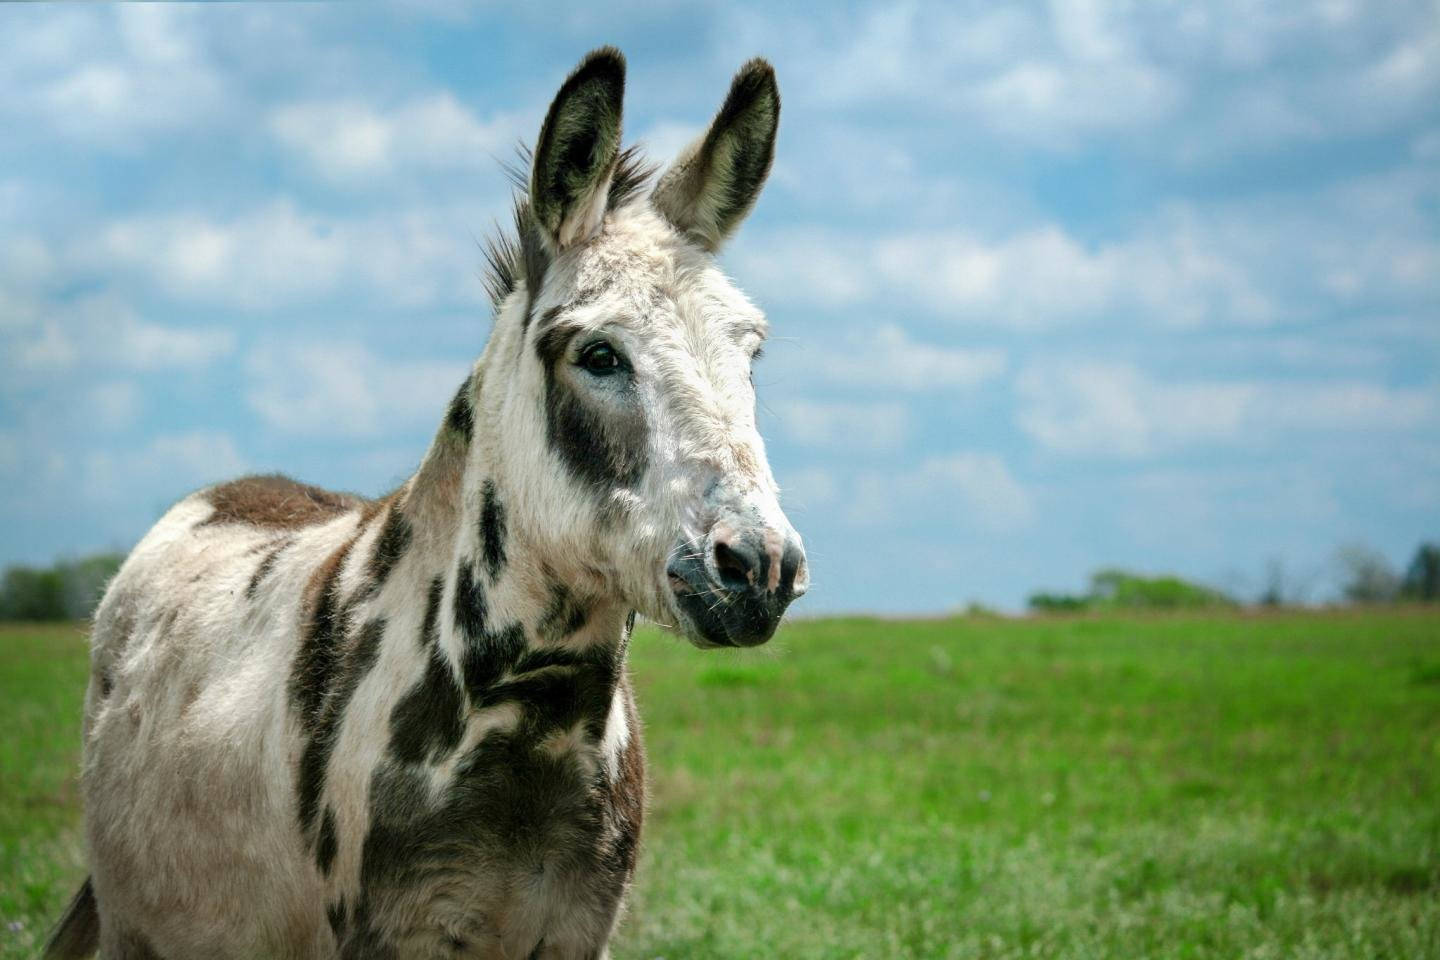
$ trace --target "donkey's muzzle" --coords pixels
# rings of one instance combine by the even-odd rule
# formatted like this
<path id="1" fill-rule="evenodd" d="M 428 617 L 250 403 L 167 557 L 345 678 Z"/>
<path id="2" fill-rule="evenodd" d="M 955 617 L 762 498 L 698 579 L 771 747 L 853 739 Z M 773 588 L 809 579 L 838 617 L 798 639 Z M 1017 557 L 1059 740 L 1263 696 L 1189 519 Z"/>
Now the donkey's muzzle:
<path id="1" fill-rule="evenodd" d="M 673 555 L 666 571 L 679 608 L 692 625 L 693 635 L 707 646 L 754 646 L 766 642 L 774 633 L 787 606 L 809 587 L 805 554 L 797 536 L 772 530 L 739 530 L 719 524 L 709 537 L 706 550 L 680 549 Z"/>

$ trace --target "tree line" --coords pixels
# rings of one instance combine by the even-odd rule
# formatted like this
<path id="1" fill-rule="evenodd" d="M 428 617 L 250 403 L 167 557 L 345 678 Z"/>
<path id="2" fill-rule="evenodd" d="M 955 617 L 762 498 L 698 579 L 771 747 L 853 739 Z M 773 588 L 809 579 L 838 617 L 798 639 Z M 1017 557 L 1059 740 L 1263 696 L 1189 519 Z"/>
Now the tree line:
<path id="1" fill-rule="evenodd" d="M 1152 576 L 1113 568 L 1097 571 L 1091 578 L 1088 590 L 1081 593 L 1037 592 L 1028 597 L 1028 607 L 1036 613 L 1056 613 L 1114 609 L 1190 609 L 1239 607 L 1246 603 L 1229 592 L 1173 576 Z M 1395 603 L 1440 603 L 1440 543 L 1422 543 L 1403 572 L 1394 568 L 1382 554 L 1361 545 L 1344 546 L 1336 556 L 1339 579 L 1339 600 L 1349 605 L 1377 605 Z M 1308 602 L 1308 590 L 1285 571 L 1277 560 L 1268 565 L 1263 588 L 1250 602 L 1261 607 L 1301 606 Z"/>
<path id="2" fill-rule="evenodd" d="M 105 586 L 118 570 L 126 555 L 119 553 L 103 553 L 72 560 L 62 560 L 49 567 L 12 566 L 6 569 L 0 581 L 0 620 L 48 621 L 84 619 L 90 616 L 102 596 Z"/>

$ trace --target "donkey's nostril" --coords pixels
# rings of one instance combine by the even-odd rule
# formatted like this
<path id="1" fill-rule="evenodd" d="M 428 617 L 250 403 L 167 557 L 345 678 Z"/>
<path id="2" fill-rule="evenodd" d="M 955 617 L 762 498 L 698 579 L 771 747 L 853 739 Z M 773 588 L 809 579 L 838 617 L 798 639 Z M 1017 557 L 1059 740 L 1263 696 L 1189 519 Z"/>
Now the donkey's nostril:
<path id="1" fill-rule="evenodd" d="M 715 542 L 714 553 L 716 568 L 722 582 L 727 586 L 734 588 L 754 585 L 758 567 L 758 557 L 752 557 L 743 545 L 733 546 L 722 542 Z"/>

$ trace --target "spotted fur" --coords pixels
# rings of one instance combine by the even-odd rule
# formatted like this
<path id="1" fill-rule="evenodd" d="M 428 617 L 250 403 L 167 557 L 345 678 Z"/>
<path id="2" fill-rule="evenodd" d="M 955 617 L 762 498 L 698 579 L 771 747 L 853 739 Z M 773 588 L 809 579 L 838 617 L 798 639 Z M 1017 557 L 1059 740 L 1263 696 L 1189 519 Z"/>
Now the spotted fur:
<path id="1" fill-rule="evenodd" d="M 96 612 L 85 713 L 83 782 L 90 875 L 50 943 L 49 956 L 258 958 L 603 958 L 636 867 L 645 807 L 644 746 L 625 663 L 636 610 L 706 646 L 762 642 L 807 581 L 801 548 L 782 511 L 754 421 L 750 360 L 766 329 L 764 317 L 720 272 L 711 254 L 753 202 L 768 169 L 779 102 L 768 65 L 746 65 L 711 128 L 652 200 L 647 165 L 620 145 L 624 60 L 609 47 L 586 56 L 547 112 L 516 209 L 516 233 L 488 248 L 496 321 L 485 351 L 451 401 L 421 466 L 395 493 L 373 501 L 272 476 L 246 478 L 200 491 L 175 505 L 133 550 Z"/>

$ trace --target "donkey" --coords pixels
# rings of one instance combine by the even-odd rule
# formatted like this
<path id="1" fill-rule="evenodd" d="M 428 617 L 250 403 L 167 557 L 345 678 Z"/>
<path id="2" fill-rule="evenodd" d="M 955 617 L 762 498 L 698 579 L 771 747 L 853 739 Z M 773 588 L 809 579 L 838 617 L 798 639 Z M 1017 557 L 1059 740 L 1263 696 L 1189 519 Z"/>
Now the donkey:
<path id="1" fill-rule="evenodd" d="M 417 471 L 394 493 L 372 501 L 272 476 L 255 476 L 201 490 L 171 508 L 130 554 L 96 614 L 84 720 L 83 786 L 90 874 L 50 941 L 49 957 L 143 958 L 604 958 L 634 871 L 645 804 L 644 752 L 625 660 L 636 611 L 707 648 L 763 644 L 809 581 L 802 543 L 782 512 L 755 419 L 751 365 L 767 332 L 764 317 L 715 266 L 714 254 L 752 207 L 772 164 L 780 101 L 771 66 L 758 58 L 741 68 L 710 128 L 659 178 L 620 142 L 625 61 L 614 48 L 590 52 L 559 89 L 518 180 L 514 233 L 488 248 L 495 322 L 484 351 L 457 393 Z"/>

